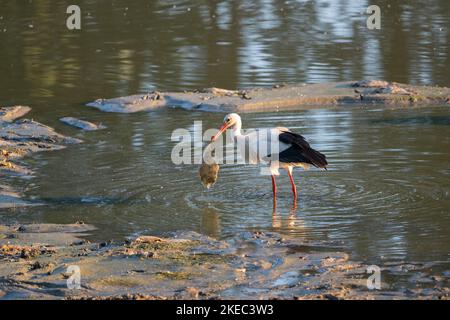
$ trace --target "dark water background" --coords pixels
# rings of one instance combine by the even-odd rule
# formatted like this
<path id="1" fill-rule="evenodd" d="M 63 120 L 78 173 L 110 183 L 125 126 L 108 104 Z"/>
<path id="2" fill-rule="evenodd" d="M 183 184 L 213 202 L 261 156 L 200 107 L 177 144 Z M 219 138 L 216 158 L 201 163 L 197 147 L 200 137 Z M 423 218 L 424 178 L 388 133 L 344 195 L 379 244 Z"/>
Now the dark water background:
<path id="1" fill-rule="evenodd" d="M 24 104 L 34 107 L 30 117 L 56 128 L 61 132 L 82 138 L 86 143 L 58 152 L 42 153 L 25 160 L 36 171 L 32 179 L 8 178 L 8 182 L 25 192 L 26 196 L 48 204 L 40 207 L 0 211 L 1 221 L 68 222 L 81 219 L 100 228 L 95 237 L 120 239 L 134 233 L 191 229 L 219 237 L 245 230 L 277 230 L 307 239 L 335 241 L 358 256 L 372 261 L 395 260 L 448 261 L 450 249 L 449 181 L 450 113 L 448 108 L 403 109 L 393 110 L 356 108 L 245 115 L 244 127 L 287 126 L 305 135 L 314 146 L 329 156 L 330 172 L 296 173 L 301 202 L 296 212 L 290 210 L 291 197 L 287 177 L 280 178 L 280 203 L 275 218 L 272 211 L 270 179 L 259 175 L 257 167 L 223 166 L 219 183 L 212 191 L 205 192 L 197 179 L 196 167 L 174 166 L 170 160 L 170 133 L 177 128 L 191 128 L 194 120 L 204 120 L 206 127 L 216 127 L 224 115 L 171 110 L 133 115 L 104 114 L 83 106 L 86 101 L 155 90 L 181 90 L 215 86 L 229 88 L 268 86 L 278 83 L 302 83 L 379 78 L 406 83 L 450 86 L 450 2 L 446 1 L 279 1 L 77 1 L 82 10 L 82 31 L 68 31 L 65 26 L 67 1 L 12 1 L 0 0 L 0 105 Z M 57 122 L 61 116 L 74 116 L 107 124 L 109 129 L 93 133 L 80 133 Z M 364 11 L 369 4 L 378 4 L 382 11 L 382 30 L 367 30 Z"/>

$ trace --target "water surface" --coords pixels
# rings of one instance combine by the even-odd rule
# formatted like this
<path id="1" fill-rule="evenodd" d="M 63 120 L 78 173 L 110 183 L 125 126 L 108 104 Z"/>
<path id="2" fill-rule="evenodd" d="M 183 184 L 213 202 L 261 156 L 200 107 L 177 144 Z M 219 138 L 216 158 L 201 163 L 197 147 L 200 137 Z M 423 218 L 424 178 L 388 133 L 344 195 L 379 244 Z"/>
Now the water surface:
<path id="1" fill-rule="evenodd" d="M 449 173 L 450 113 L 447 108 L 400 109 L 356 108 L 244 115 L 245 127 L 287 126 L 305 135 L 315 147 L 328 155 L 330 171 L 296 172 L 300 201 L 297 211 L 292 213 L 289 181 L 285 175 L 278 179 L 280 191 L 277 212 L 273 215 L 270 178 L 259 175 L 259 169 L 251 166 L 223 166 L 215 189 L 205 192 L 197 177 L 197 166 L 174 166 L 170 160 L 171 147 L 170 134 L 176 128 L 192 128 L 194 120 L 203 120 L 205 127 L 217 127 L 224 115 L 171 110 L 131 115 L 106 114 L 83 106 L 86 101 L 155 90 L 181 90 L 215 86 L 230 88 L 269 86 L 283 82 L 292 83 L 358 80 L 364 78 L 382 78 L 389 81 L 450 86 L 450 2 L 442 0 L 405 2 L 397 1 L 378 1 L 382 11 L 382 30 L 369 31 L 366 27 L 368 1 L 284 1 L 272 0 L 250 1 L 78 1 L 83 13 L 82 30 L 73 32 L 65 29 L 66 3 L 47 0 L 33 1 L 0 1 L 0 105 L 25 104 L 34 108 L 30 116 L 64 133 L 82 138 L 86 143 L 56 152 L 38 154 L 24 161 L 36 174 L 30 179 L 7 178 L 8 182 L 45 206 L 0 211 L 1 222 L 71 222 L 82 220 L 100 228 L 93 236 L 102 239 L 119 239 L 137 233 L 191 229 L 218 237 L 229 237 L 242 230 L 275 230 L 307 239 L 329 241 L 367 261 L 398 260 L 449 261 Z M 58 122 L 58 117 L 73 116 L 106 124 L 107 130 L 83 134 Z"/>
<path id="2" fill-rule="evenodd" d="M 265 86 L 283 82 L 292 83 L 359 80 L 365 78 L 381 78 L 385 80 L 416 84 L 450 86 L 450 2 L 445 0 L 421 1 L 377 1 L 382 13 L 381 30 L 367 30 L 365 10 L 372 2 L 366 0 L 354 1 L 304 0 L 180 1 L 146 1 L 82 0 L 77 2 L 82 11 L 82 31 L 68 31 L 65 25 L 67 3 L 49 0 L 29 1 L 0 1 L 0 104 L 33 103 L 41 116 L 45 116 L 69 101 L 88 101 L 96 98 L 130 94 L 152 90 L 181 90 L 215 86 L 228 88 Z"/>
<path id="3" fill-rule="evenodd" d="M 157 233 L 179 230 L 193 230 L 217 237 L 229 237 L 241 231 L 258 230 L 273 230 L 311 240 L 327 240 L 366 259 L 381 260 L 447 260 L 450 247 L 449 149 L 450 145 L 450 112 L 447 107 L 435 108 L 407 109 L 362 108 L 304 111 L 300 112 L 249 114 L 243 115 L 244 127 L 253 128 L 283 125 L 303 134 L 313 146 L 327 155 L 330 164 L 329 171 L 311 170 L 306 172 L 298 168 L 295 173 L 299 192 L 299 207 L 292 211 L 292 197 L 288 178 L 284 173 L 278 178 L 279 196 L 277 211 L 273 212 L 270 177 L 261 175 L 258 166 L 227 165 L 221 166 L 220 179 L 212 190 L 204 190 L 198 178 L 198 165 L 174 165 L 171 160 L 171 150 L 175 143 L 170 140 L 172 131 L 178 128 L 192 129 L 194 120 L 203 120 L 205 128 L 217 127 L 223 115 L 179 110 L 170 110 L 145 114 L 127 115 L 96 113 L 93 118 L 106 124 L 109 129 L 92 133 L 76 134 L 76 130 L 66 130 L 85 140 L 84 144 L 73 146 L 61 151 L 37 154 L 27 161 L 37 172 L 29 182 L 16 181 L 25 188 L 25 196 L 44 202 L 44 206 L 16 210 L 2 213 L 3 218 L 22 221 L 66 223 L 81 220 L 99 227 L 94 236 L 100 239 L 122 239 L 127 236 L 146 232 Z"/>

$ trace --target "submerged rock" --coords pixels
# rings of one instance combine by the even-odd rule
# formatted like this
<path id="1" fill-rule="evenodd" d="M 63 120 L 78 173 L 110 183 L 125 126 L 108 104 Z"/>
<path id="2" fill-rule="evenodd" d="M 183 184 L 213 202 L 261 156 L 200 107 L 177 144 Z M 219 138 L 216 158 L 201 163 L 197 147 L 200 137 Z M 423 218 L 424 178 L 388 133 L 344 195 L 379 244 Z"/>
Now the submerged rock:
<path id="1" fill-rule="evenodd" d="M 94 131 L 104 129 L 107 127 L 101 124 L 96 124 L 86 121 L 71 117 L 64 117 L 60 119 L 61 122 L 86 131 Z"/>

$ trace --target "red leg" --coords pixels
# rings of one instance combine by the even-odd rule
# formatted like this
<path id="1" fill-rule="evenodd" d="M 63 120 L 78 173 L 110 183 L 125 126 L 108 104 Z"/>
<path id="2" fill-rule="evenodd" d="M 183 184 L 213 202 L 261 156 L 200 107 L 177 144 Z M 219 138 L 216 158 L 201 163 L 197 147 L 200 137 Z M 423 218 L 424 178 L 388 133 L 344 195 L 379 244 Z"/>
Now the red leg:
<path id="1" fill-rule="evenodd" d="M 292 175 L 291 170 L 288 170 L 288 173 L 290 180 L 292 188 L 292 191 L 294 195 L 294 203 L 296 203 L 297 199 L 297 192 L 295 183 Z"/>
<path id="2" fill-rule="evenodd" d="M 277 189 L 276 185 L 275 176 L 273 175 L 271 176 L 272 180 L 272 184 L 273 192 L 274 201 L 276 201 Z"/>

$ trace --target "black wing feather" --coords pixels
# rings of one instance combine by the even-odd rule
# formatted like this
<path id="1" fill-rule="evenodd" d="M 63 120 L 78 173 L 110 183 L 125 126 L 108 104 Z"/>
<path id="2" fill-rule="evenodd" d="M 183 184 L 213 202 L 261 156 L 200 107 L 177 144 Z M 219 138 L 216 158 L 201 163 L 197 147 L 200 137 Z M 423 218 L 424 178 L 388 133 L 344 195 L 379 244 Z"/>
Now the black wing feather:
<path id="1" fill-rule="evenodd" d="M 309 144 L 304 137 L 298 134 L 291 132 L 287 131 L 283 131 L 279 136 L 279 140 L 284 143 L 292 145 L 291 147 L 283 151 L 279 155 L 279 159 L 281 162 L 292 163 L 298 162 L 303 163 L 307 163 L 311 164 L 316 167 L 321 168 L 326 168 L 327 164 L 326 156 L 318 151 L 311 148 Z"/>

